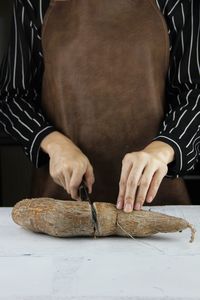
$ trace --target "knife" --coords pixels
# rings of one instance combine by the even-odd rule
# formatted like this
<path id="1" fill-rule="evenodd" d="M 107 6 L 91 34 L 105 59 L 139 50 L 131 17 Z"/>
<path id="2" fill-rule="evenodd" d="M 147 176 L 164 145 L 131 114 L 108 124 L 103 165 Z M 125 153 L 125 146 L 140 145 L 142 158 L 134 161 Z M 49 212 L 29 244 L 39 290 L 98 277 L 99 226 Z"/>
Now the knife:
<path id="1" fill-rule="evenodd" d="M 90 198 L 89 195 L 88 188 L 85 182 L 86 181 L 82 181 L 79 187 L 78 194 L 79 192 L 79 197 L 80 197 L 82 201 L 88 201 L 91 207 L 92 215 L 93 222 L 95 230 L 98 231 L 98 229 L 97 216 L 96 211 L 93 205 L 93 203 Z"/>

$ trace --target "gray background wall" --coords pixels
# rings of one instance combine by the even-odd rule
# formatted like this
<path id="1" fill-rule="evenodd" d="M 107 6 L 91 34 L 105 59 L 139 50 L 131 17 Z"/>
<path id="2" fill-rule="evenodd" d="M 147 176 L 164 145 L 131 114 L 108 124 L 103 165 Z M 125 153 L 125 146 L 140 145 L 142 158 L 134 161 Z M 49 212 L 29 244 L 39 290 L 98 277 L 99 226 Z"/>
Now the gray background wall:
<path id="1" fill-rule="evenodd" d="M 24 154 L 20 146 L 17 145 L 0 130 L 0 206 L 11 206 L 18 201 L 23 198 L 29 196 L 29 192 L 31 179 L 31 171 L 32 167 L 30 163 Z M 10 15 L 11 17 L 12 0 L 0 0 L 0 62 L 7 46 L 9 35 Z M 199 191 L 199 185 L 200 177 L 195 175 L 200 174 L 200 165 L 192 176 L 186 177 L 186 181 L 190 195 L 192 195 L 193 203 L 200 204 L 196 195 L 196 191 Z"/>

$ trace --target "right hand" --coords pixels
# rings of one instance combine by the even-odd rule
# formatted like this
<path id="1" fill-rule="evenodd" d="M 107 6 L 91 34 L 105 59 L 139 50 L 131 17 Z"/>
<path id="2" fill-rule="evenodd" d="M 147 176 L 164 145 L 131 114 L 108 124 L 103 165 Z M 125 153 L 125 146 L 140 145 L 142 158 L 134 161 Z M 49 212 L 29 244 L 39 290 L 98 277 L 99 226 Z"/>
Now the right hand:
<path id="1" fill-rule="evenodd" d="M 49 171 L 51 176 L 56 183 L 61 186 L 71 195 L 72 199 L 80 200 L 78 193 L 78 189 L 84 177 L 84 179 L 87 185 L 90 194 L 92 191 L 92 186 L 95 180 L 92 167 L 88 159 L 76 145 L 69 139 L 59 132 L 55 131 L 45 137 L 42 141 L 41 145 L 41 149 L 48 154 L 50 158 Z"/>

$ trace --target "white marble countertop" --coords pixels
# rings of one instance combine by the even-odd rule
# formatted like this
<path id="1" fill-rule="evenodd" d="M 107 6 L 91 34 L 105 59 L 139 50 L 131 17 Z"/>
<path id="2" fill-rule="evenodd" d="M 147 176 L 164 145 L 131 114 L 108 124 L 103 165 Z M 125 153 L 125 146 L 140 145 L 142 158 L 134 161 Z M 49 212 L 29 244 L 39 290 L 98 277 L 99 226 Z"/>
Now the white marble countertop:
<path id="1" fill-rule="evenodd" d="M 149 299 L 153 300 L 157 299 L 200 300 L 200 206 L 166 206 L 162 207 L 153 207 L 152 210 L 158 211 L 185 218 L 193 224 L 197 231 L 194 243 L 189 243 L 190 231 L 186 230 L 181 233 L 159 234 L 143 239 L 139 238 L 134 240 L 129 238 L 111 237 L 94 239 L 90 238 L 56 238 L 41 234 L 32 233 L 16 225 L 11 218 L 11 208 L 0 208 L 0 300 L 66 300 L 70 299 L 85 300 L 116 300 Z"/>

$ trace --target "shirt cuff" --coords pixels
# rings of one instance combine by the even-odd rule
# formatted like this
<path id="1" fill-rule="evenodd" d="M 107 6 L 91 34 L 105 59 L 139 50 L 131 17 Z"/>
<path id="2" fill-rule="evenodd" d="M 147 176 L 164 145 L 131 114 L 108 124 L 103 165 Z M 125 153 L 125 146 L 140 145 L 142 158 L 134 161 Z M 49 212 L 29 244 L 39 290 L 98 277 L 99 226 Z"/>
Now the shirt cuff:
<path id="1" fill-rule="evenodd" d="M 43 139 L 49 134 L 55 131 L 56 130 L 54 127 L 54 126 L 49 125 L 47 126 L 42 128 L 42 130 L 40 127 L 40 131 L 36 132 L 30 148 L 29 155 L 31 161 L 34 165 L 37 169 L 38 168 L 48 163 L 49 159 L 49 158 L 48 154 L 41 150 L 40 145 Z"/>

